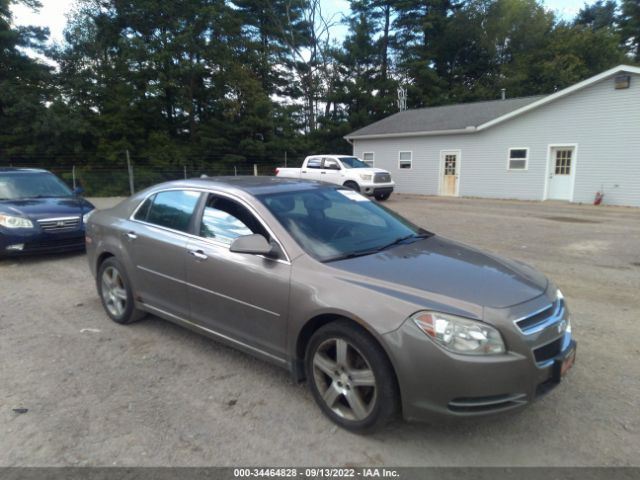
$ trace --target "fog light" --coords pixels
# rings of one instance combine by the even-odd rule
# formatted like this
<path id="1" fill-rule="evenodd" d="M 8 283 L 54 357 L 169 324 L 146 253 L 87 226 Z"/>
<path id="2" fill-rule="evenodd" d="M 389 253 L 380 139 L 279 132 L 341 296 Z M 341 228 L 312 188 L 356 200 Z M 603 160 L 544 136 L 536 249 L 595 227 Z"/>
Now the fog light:
<path id="1" fill-rule="evenodd" d="M 24 248 L 24 244 L 14 244 L 6 247 L 6 250 L 9 251 L 22 251 Z"/>

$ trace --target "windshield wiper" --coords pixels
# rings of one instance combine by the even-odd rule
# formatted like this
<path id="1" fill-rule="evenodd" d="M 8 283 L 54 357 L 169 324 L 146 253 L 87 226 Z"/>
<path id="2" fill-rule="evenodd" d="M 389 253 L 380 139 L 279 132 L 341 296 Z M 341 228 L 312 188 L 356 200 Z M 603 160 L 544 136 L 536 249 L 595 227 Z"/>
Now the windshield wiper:
<path id="1" fill-rule="evenodd" d="M 396 245 L 400 244 L 405 241 L 411 239 L 415 239 L 428 238 L 432 234 L 424 233 L 417 234 L 411 234 L 406 236 L 400 237 L 389 243 L 378 248 L 377 251 L 381 251 Z"/>
<path id="2" fill-rule="evenodd" d="M 69 196 L 63 195 L 46 195 L 38 194 L 40 195 L 35 195 L 24 197 L 23 198 L 31 199 L 48 198 L 66 198 Z"/>
<path id="3" fill-rule="evenodd" d="M 411 239 L 419 239 L 431 237 L 433 234 L 426 232 L 422 232 L 397 238 L 394 241 L 377 248 L 365 250 L 351 252 L 335 256 L 324 260 L 324 262 L 328 262 L 347 259 L 374 254 L 396 245 L 400 244 L 405 241 Z"/>
<path id="4" fill-rule="evenodd" d="M 324 263 L 329 262 L 347 259 L 378 253 L 380 249 L 371 249 L 369 250 L 356 251 L 338 255 L 323 260 Z"/>

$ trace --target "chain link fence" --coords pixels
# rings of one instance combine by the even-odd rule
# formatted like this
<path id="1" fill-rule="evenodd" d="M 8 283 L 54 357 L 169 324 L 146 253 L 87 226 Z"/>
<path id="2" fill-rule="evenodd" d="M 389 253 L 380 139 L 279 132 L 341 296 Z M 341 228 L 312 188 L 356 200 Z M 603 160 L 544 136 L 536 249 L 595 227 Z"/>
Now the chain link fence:
<path id="1" fill-rule="evenodd" d="M 55 174 L 63 180 L 72 188 L 81 187 L 84 195 L 94 197 L 127 196 L 132 193 L 162 182 L 206 176 L 243 176 L 252 175 L 273 176 L 277 167 L 300 167 L 304 158 L 296 158 L 279 161 L 262 162 L 195 162 L 178 165 L 155 165 L 149 161 L 132 158 L 128 164 L 125 159 L 120 165 L 109 162 L 87 162 L 68 160 L 62 162 L 40 158 L 22 158 L 18 160 L 0 160 L 0 168 L 5 167 L 36 168 L 48 170 Z"/>

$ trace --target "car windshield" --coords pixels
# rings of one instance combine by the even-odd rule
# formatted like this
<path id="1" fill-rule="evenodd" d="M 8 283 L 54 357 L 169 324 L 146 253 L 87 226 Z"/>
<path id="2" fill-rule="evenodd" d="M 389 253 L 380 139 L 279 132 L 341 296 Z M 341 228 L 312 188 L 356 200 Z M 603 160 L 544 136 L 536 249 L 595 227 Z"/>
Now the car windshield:
<path id="1" fill-rule="evenodd" d="M 305 251 L 320 261 L 330 261 L 375 253 L 398 244 L 433 235 L 393 212 L 351 190 L 326 188 L 283 193 L 263 194 L 258 197 Z"/>
<path id="2" fill-rule="evenodd" d="M 70 189 L 59 179 L 50 173 L 22 173 L 0 174 L 0 200 L 14 200 L 28 198 L 53 197 L 68 197 L 73 195 Z"/>
<path id="3" fill-rule="evenodd" d="M 370 168 L 370 166 L 362 161 L 356 157 L 340 157 L 340 161 L 341 161 L 345 168 Z"/>

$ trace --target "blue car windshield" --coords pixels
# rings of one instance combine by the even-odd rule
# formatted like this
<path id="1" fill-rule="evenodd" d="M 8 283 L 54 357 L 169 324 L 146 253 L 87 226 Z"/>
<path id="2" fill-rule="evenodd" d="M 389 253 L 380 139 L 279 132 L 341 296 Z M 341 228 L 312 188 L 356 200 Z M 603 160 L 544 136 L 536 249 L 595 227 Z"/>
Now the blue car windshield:
<path id="1" fill-rule="evenodd" d="M 52 174 L 46 173 L 13 173 L 9 174 L 0 174 L 0 200 L 15 200 L 29 198 L 56 197 L 68 197 L 74 195 L 71 191 L 62 181 Z"/>
<path id="2" fill-rule="evenodd" d="M 305 251 L 320 261 L 330 261 L 375 253 L 398 244 L 433 235 L 414 225 L 394 212 L 351 190 L 343 189 L 323 188 L 319 189 L 259 195 L 260 200 Z"/>
<path id="3" fill-rule="evenodd" d="M 370 168 L 370 166 L 359 159 L 355 157 L 340 157 L 340 161 L 341 161 L 345 168 Z"/>

